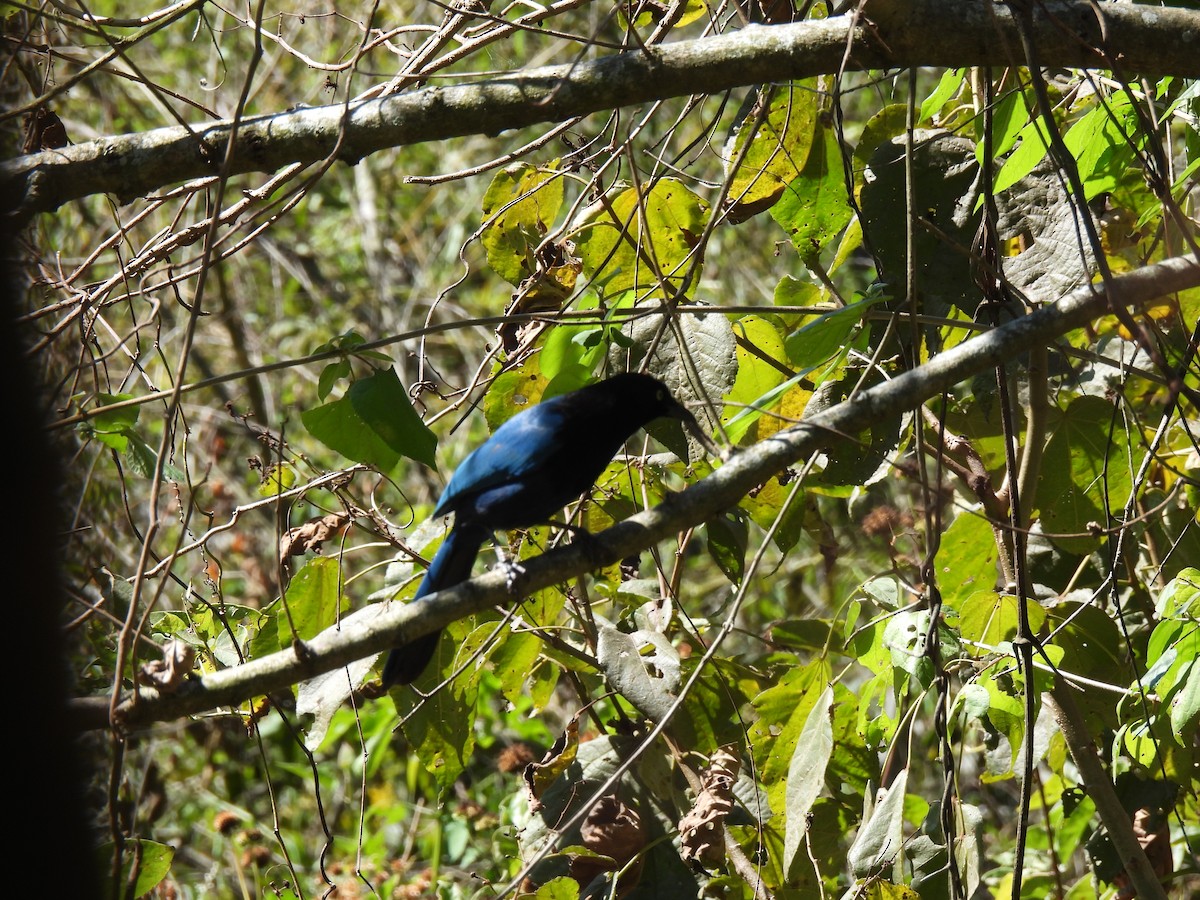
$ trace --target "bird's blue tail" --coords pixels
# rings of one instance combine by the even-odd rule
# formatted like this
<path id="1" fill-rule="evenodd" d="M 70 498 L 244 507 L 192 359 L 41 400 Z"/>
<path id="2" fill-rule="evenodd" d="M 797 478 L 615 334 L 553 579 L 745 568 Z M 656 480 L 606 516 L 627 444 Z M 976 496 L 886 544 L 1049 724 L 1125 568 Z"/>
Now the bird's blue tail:
<path id="1" fill-rule="evenodd" d="M 468 579 L 481 546 L 490 534 L 489 529 L 469 525 L 460 527 L 456 525 L 448 535 L 435 555 L 413 600 L 417 600 Z M 385 689 L 397 684 L 409 684 L 420 676 L 434 655 L 440 636 L 440 630 L 393 648 L 389 653 L 380 678 Z"/>

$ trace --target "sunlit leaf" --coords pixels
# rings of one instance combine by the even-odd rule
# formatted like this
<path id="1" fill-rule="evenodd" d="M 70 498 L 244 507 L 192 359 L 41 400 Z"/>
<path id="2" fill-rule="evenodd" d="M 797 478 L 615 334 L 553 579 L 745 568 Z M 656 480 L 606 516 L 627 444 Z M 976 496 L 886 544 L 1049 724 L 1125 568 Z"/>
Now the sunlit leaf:
<path id="1" fill-rule="evenodd" d="M 1004 642 L 1011 642 L 1018 636 L 1020 619 L 1019 609 L 1021 601 L 1017 597 L 992 591 L 979 591 L 968 596 L 960 605 L 959 629 L 962 639 L 994 647 Z M 1046 614 L 1042 607 L 1035 602 L 1028 602 L 1026 606 L 1031 634 L 1037 634 L 1046 619 Z"/>
<path id="2" fill-rule="evenodd" d="M 169 845 L 145 839 L 134 838 L 126 840 L 126 852 L 123 856 L 121 890 L 112 890 L 112 896 L 122 896 L 125 888 L 129 888 L 129 895 L 137 897 L 143 897 L 151 894 L 154 889 L 170 872 L 176 849 Z M 96 855 L 100 871 L 107 871 L 113 859 L 113 844 L 105 843 L 97 848 Z M 130 883 L 135 862 L 137 866 L 135 879 Z"/>
<path id="3" fill-rule="evenodd" d="M 765 88 L 756 95 L 754 104 L 747 109 L 725 150 L 726 177 L 730 179 L 728 195 L 727 216 L 731 222 L 739 222 L 765 209 L 778 200 L 786 188 L 803 170 L 815 137 L 822 133 L 817 123 L 819 104 L 815 78 L 801 82 Z M 740 161 L 739 168 L 730 172 L 731 167 Z"/>
<path id="4" fill-rule="evenodd" d="M 289 615 L 281 616 L 278 621 L 280 648 L 290 647 L 295 637 L 305 640 L 312 638 L 322 630 L 336 623 L 340 614 L 349 610 L 349 598 L 342 588 L 340 562 L 334 557 L 316 557 L 309 560 L 297 571 L 288 584 L 285 594 Z"/>
<path id="5" fill-rule="evenodd" d="M 783 808 L 787 779 L 796 745 L 810 712 L 828 687 L 831 671 L 826 661 L 816 659 L 808 664 L 787 669 L 776 684 L 759 694 L 752 701 L 759 719 L 750 728 L 750 740 L 760 779 L 766 789 L 772 808 Z"/>
<path id="6" fill-rule="evenodd" d="M 938 585 L 944 601 L 950 606 L 956 608 L 975 592 L 994 590 L 998 577 L 997 563 L 999 556 L 996 531 L 978 509 L 967 509 L 955 516 L 939 542 L 935 563 L 938 577 Z"/>
<path id="7" fill-rule="evenodd" d="M 945 70 L 936 87 L 922 103 L 919 112 L 918 121 L 923 122 L 935 117 L 949 100 L 958 93 L 963 84 L 967 70 L 962 68 Z"/>
<path id="8" fill-rule="evenodd" d="M 833 734 L 831 721 L 832 687 L 826 687 L 809 712 L 799 736 L 789 765 L 786 784 L 786 835 L 783 866 L 786 870 L 791 868 L 808 827 L 807 816 L 824 785 L 826 767 L 833 750 Z"/>
<path id="9" fill-rule="evenodd" d="M 877 295 L 817 316 L 787 338 L 786 346 L 788 359 L 799 368 L 811 368 L 823 363 L 843 348 L 854 329 L 859 325 L 870 308 L 886 298 Z"/>
<path id="10" fill-rule="evenodd" d="M 500 170 L 494 177 L 483 199 L 483 217 L 492 221 L 484 230 L 481 238 L 491 269 L 516 286 L 539 269 L 534 253 L 551 228 L 563 201 L 563 179 L 554 171 L 555 163 L 542 167 L 522 163 Z"/>
<path id="11" fill-rule="evenodd" d="M 737 341 L 737 375 L 732 388 L 725 397 L 726 404 L 723 416 L 726 432 L 733 441 L 738 441 L 759 417 L 750 413 L 745 407 L 759 405 L 771 398 L 772 392 L 789 376 L 790 370 L 787 365 L 781 324 L 769 317 L 748 315 L 733 322 L 733 331 Z"/>
<path id="12" fill-rule="evenodd" d="M 823 129 L 824 133 L 814 142 L 802 173 L 791 181 L 777 203 L 771 208 L 771 215 L 785 231 L 800 256 L 811 268 L 823 252 L 852 219 L 853 212 L 847 200 L 845 179 L 837 137 L 833 129 Z"/>
<path id="13" fill-rule="evenodd" d="M 1048 132 L 1042 119 L 1036 113 L 1020 131 L 1016 137 L 1017 147 L 1004 163 L 993 184 L 993 192 L 998 194 L 1015 184 L 1030 173 L 1046 155 L 1049 144 Z"/>
<path id="14" fill-rule="evenodd" d="M 631 187 L 610 196 L 591 210 L 589 222 L 582 227 L 576 237 L 577 250 L 587 274 L 602 285 L 604 296 L 609 297 L 631 289 L 654 291 L 665 286 L 672 291 L 681 286 L 708 216 L 708 205 L 677 179 L 663 178 L 653 183 L 644 196 L 639 198 L 638 189 Z M 690 290 L 694 290 L 698 279 L 692 279 Z"/>
<path id="15" fill-rule="evenodd" d="M 301 412 L 301 420 L 312 435 L 330 448 L 355 461 L 375 466 L 385 472 L 390 472 L 404 456 L 436 469 L 435 451 L 437 439 L 418 415 L 393 369 L 388 368 L 354 382 L 343 397 L 330 403 Z"/>

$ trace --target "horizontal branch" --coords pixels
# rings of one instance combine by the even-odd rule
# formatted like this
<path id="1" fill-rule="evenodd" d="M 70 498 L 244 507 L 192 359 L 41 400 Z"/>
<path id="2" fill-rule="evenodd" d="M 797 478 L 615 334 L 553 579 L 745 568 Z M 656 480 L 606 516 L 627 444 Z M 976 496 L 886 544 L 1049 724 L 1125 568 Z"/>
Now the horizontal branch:
<path id="1" fill-rule="evenodd" d="M 852 434 L 900 409 L 911 409 L 968 378 L 1037 345 L 1046 344 L 1102 315 L 1112 302 L 1126 306 L 1146 303 L 1166 294 L 1200 286 L 1200 261 L 1186 257 L 1161 262 L 1113 279 L 1111 298 L 1091 284 L 1075 291 L 1058 302 L 945 351 L 923 365 L 830 408 L 733 456 L 707 478 L 594 536 L 585 549 L 574 544 L 522 561 L 521 593 L 527 595 L 642 552 L 662 540 L 703 523 L 722 510 L 735 506 L 746 494 L 782 470 L 822 448 L 840 434 Z M 504 572 L 492 572 L 436 594 L 419 604 L 387 604 L 370 618 L 360 617 L 324 631 L 297 650 L 282 651 L 187 682 L 179 692 L 167 696 L 145 687 L 118 707 L 120 727 L 131 728 L 237 705 L 406 642 L 469 615 L 513 601 Z M 80 727 L 106 727 L 108 702 L 104 697 L 79 699 L 72 705 Z"/>
<path id="2" fill-rule="evenodd" d="M 786 25 L 746 27 L 726 34 L 629 51 L 589 61 L 518 71 L 482 82 L 430 87 L 346 106 L 336 104 L 241 120 L 229 173 L 273 172 L 288 164 L 317 162 L 332 156 L 351 164 L 381 149 L 478 134 L 497 135 L 506 130 L 569 119 L 619 107 L 849 70 L 931 66 L 1018 65 L 1022 63 L 1014 19 L 1005 5 L 963 0 L 868 0 L 863 18 L 847 15 Z M 22 156 L 0 164 L 0 209 L 13 225 L 23 225 L 37 213 L 53 211 L 65 202 L 100 193 L 113 194 L 123 204 L 170 184 L 217 175 L 232 131 L 232 122 L 123 135 Z M 1200 13 L 1191 10 L 1066 0 L 1035 3 L 1033 41 L 1043 58 L 1063 67 L 1110 69 L 1115 59 L 1128 74 L 1200 76 Z"/>

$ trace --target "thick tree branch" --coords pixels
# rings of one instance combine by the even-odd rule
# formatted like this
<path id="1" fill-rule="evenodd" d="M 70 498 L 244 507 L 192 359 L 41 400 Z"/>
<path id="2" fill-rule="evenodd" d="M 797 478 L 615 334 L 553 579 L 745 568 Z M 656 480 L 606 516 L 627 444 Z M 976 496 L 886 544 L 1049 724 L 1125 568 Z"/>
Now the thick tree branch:
<path id="1" fill-rule="evenodd" d="M 980 0 L 868 0 L 863 17 L 844 16 L 780 26 L 749 26 L 733 33 L 618 54 L 580 63 L 518 71 L 480 83 L 426 88 L 345 107 L 337 104 L 242 120 L 228 173 L 271 172 L 291 163 L 313 163 L 334 154 L 349 164 L 382 149 L 475 134 L 495 135 L 509 129 L 565 120 L 623 106 L 829 73 L 840 69 L 859 70 L 922 66 L 1002 66 L 1022 63 L 1013 17 L 1005 6 Z M 231 122 L 186 128 L 176 127 L 110 138 L 22 156 L 0 165 L 0 209 L 12 224 L 23 224 L 36 214 L 89 195 L 109 192 L 125 203 L 170 184 L 216 175 L 231 131 Z M 1126 74 L 1200 76 L 1200 13 L 1186 9 L 1054 0 L 1035 6 L 1033 42 L 1044 58 L 1064 67 L 1108 68 L 1117 60 Z"/>
<path id="2" fill-rule="evenodd" d="M 658 505 L 597 534 L 586 549 L 573 544 L 523 562 L 522 594 L 528 594 L 631 556 L 738 503 L 749 491 L 841 434 L 853 434 L 896 409 L 911 409 L 965 379 L 1034 346 L 1049 342 L 1105 313 L 1111 298 L 1086 285 L 1051 305 L 948 350 L 922 366 L 833 407 L 734 456 L 710 476 Z M 337 668 L 445 626 L 455 620 L 513 600 L 503 572 L 491 572 L 416 604 L 386 607 L 371 618 L 323 631 L 300 651 L 283 651 L 199 678 L 170 696 L 146 688 L 119 705 L 120 727 L 133 728 L 238 704 Z M 1187 256 L 1156 264 L 1114 279 L 1112 301 L 1126 305 L 1143 304 L 1166 294 L 1200 286 L 1200 261 Z M 78 700 L 74 708 L 80 727 L 106 727 L 107 697 Z"/>

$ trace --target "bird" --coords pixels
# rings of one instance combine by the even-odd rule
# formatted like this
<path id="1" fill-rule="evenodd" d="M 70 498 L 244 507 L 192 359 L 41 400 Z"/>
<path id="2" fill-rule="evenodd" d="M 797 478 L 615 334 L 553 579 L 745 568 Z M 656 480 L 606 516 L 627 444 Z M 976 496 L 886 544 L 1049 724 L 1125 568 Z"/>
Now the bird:
<path id="1" fill-rule="evenodd" d="M 433 558 L 412 601 L 468 580 L 479 550 L 495 531 L 519 529 L 547 523 L 566 505 L 588 491 L 627 439 L 650 422 L 664 416 L 682 421 L 707 448 L 713 446 L 692 415 L 659 379 L 645 373 L 623 372 L 546 400 L 512 416 L 458 465 L 432 513 L 434 517 L 454 513 L 453 526 Z M 384 689 L 419 679 L 434 655 L 441 633 L 436 631 L 390 649 L 380 676 Z"/>

